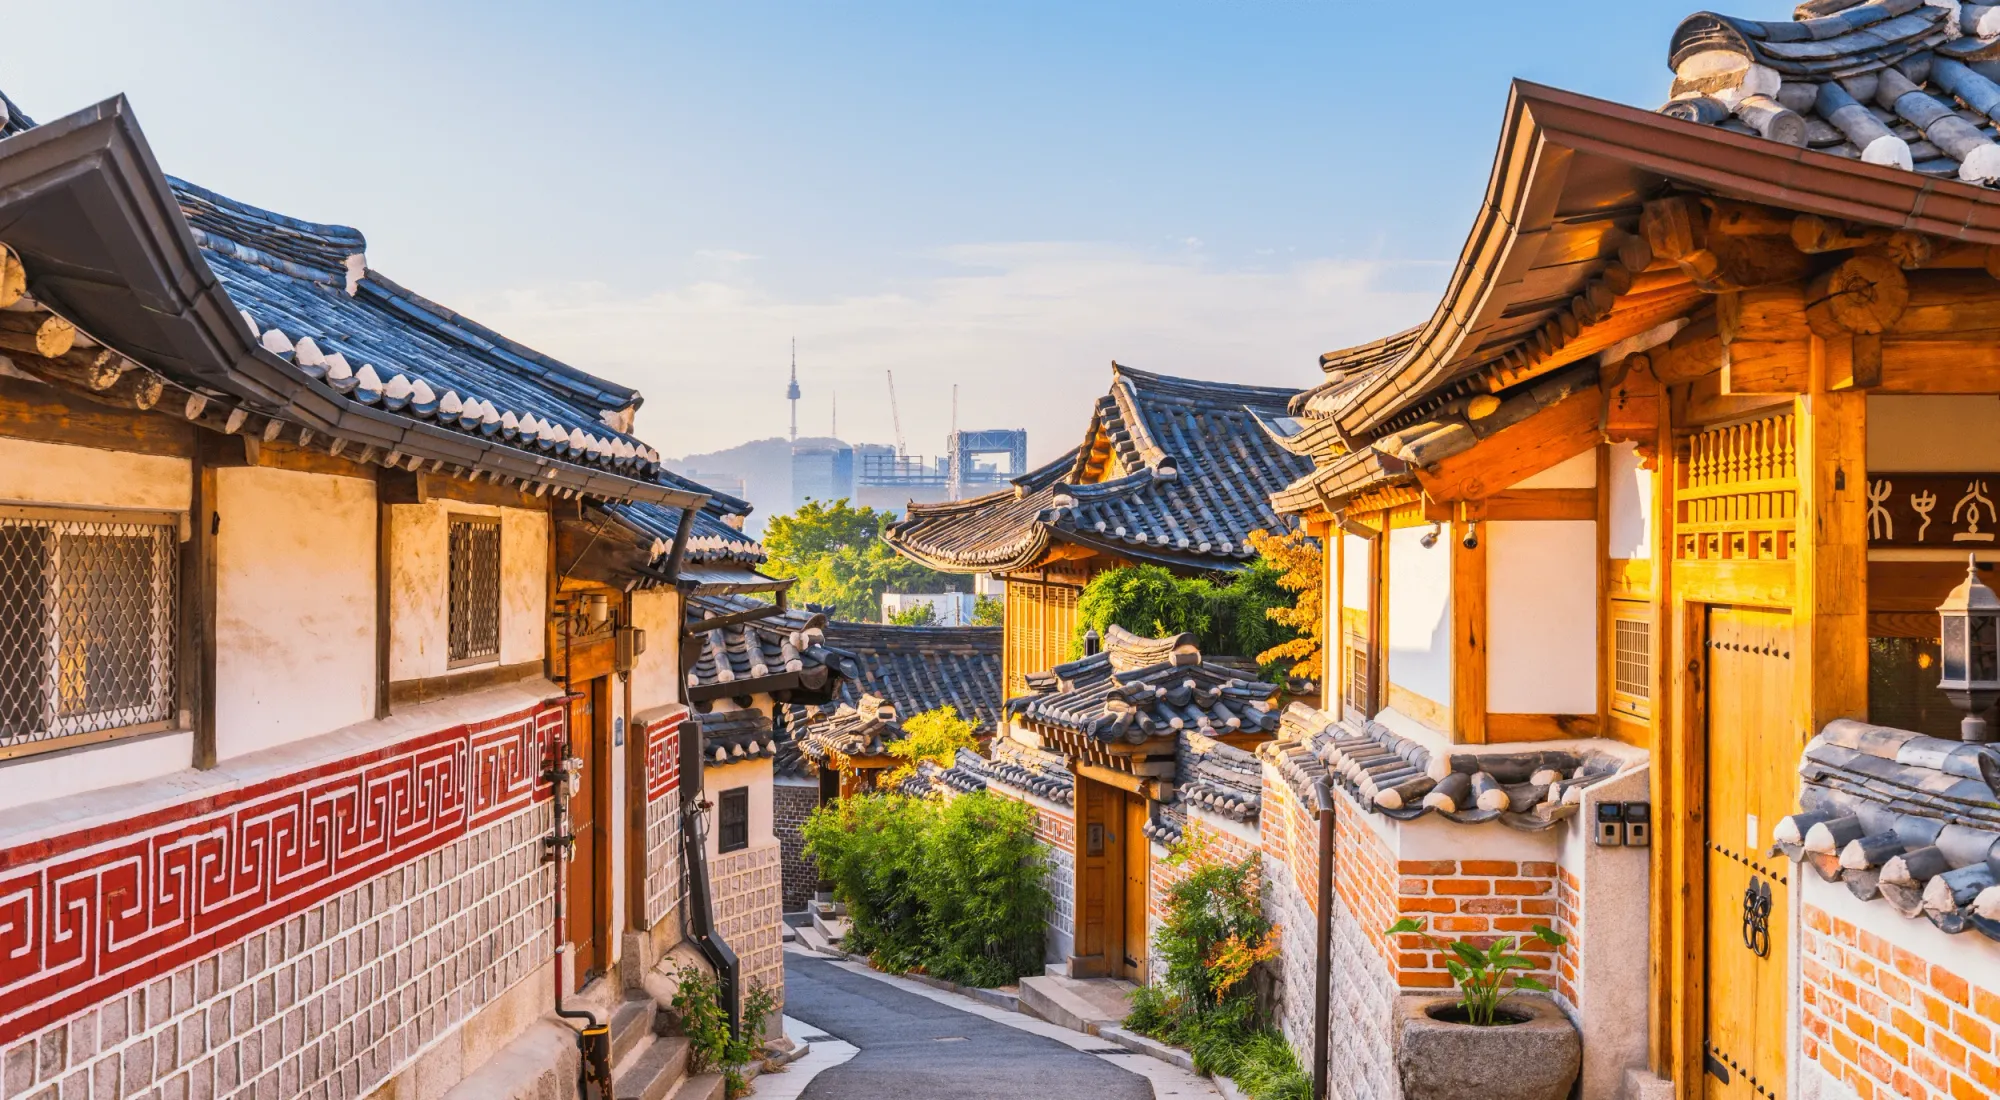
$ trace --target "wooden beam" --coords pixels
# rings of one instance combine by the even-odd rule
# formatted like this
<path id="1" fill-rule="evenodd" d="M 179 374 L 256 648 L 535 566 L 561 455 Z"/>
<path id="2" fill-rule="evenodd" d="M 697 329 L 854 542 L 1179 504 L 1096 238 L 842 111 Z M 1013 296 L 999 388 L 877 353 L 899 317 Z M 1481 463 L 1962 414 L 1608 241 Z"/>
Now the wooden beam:
<path id="1" fill-rule="evenodd" d="M 550 498 L 490 481 L 474 481 L 433 473 L 415 473 L 398 469 L 384 471 L 389 477 L 384 487 L 391 503 L 412 504 L 441 500 L 547 512 L 551 507 Z"/>
<path id="2" fill-rule="evenodd" d="M 1513 743 L 1596 737 L 1603 726 L 1595 714 L 1555 714 L 1493 713 L 1486 716 L 1486 743 Z"/>
<path id="3" fill-rule="evenodd" d="M 1469 449 L 1417 473 L 1426 495 L 1439 500 L 1477 500 L 1499 492 L 1527 477 L 1587 450 L 1598 442 L 1602 394 L 1594 387 L 1577 392 L 1521 422 L 1493 434 Z"/>
<path id="4" fill-rule="evenodd" d="M 1600 732 L 1609 732 L 1611 686 L 1615 656 L 1612 644 L 1609 601 L 1613 576 L 1609 550 L 1611 519 L 1611 445 L 1601 442 L 1597 448 L 1594 495 L 1595 529 L 1596 598 L 1594 604 L 1597 615 L 1597 673 L 1596 677 L 1597 727 Z"/>
<path id="5" fill-rule="evenodd" d="M 396 471 L 377 469 L 377 519 L 375 545 L 375 716 L 378 720 L 390 717 L 393 707 L 391 664 L 393 622 L 391 597 L 393 580 L 393 508 L 391 486 Z"/>
<path id="6" fill-rule="evenodd" d="M 1465 744 L 1479 744 L 1487 740 L 1488 612 L 1488 587 L 1486 539 L 1475 539 L 1472 549 L 1463 545 L 1474 521 L 1461 520 L 1452 524 L 1450 605 L 1453 623 L 1450 656 L 1453 682 L 1450 715 L 1453 740 Z"/>
<path id="7" fill-rule="evenodd" d="M 199 456 L 193 466 L 193 494 L 190 510 L 190 541 L 185 553 L 183 598 L 188 607 L 182 621 L 189 636 L 184 652 L 193 659 L 184 667 L 193 680 L 193 767 L 210 770 L 218 764 L 217 723 L 217 541 L 221 525 L 216 466 Z M 211 437 L 204 440 L 202 450 L 209 450 L 216 441 Z"/>
<path id="8" fill-rule="evenodd" d="M 0 436 L 122 452 L 194 458 L 196 429 L 183 420 L 152 413 L 113 411 L 54 386 L 12 377 L 0 377 Z"/>
<path id="9" fill-rule="evenodd" d="M 1127 773 L 1092 763 L 1078 761 L 1074 768 L 1074 773 L 1114 788 L 1161 801 L 1160 785 L 1157 779 Z"/>
<path id="10" fill-rule="evenodd" d="M 542 671 L 542 660 L 536 660 L 509 665 L 494 665 L 436 676 L 389 682 L 388 689 L 390 710 L 425 703 L 539 676 Z"/>
<path id="11" fill-rule="evenodd" d="M 1798 492 L 1796 578 L 1793 601 L 1795 698 L 1801 738 L 1810 737 L 1835 718 L 1866 719 L 1868 690 L 1867 592 L 1866 403 L 1864 394 L 1829 390 L 1824 341 L 1815 341 L 1811 392 L 1800 395 L 1796 403 Z"/>
<path id="12" fill-rule="evenodd" d="M 365 465 L 348 459 L 333 457 L 319 450 L 281 442 L 260 442 L 254 464 L 260 467 L 323 475 L 375 480 L 379 473 L 388 473 L 379 467 Z"/>

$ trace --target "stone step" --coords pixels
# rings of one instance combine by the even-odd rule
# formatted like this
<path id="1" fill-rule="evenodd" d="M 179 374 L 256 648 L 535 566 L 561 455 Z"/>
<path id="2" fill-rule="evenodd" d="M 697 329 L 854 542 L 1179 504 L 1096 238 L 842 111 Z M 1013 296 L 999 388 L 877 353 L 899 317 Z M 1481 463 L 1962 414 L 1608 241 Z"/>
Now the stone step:
<path id="1" fill-rule="evenodd" d="M 829 942 L 837 944 L 843 940 L 848 930 L 849 924 L 845 919 L 829 916 L 816 911 L 813 916 L 813 927 Z"/>
<path id="2" fill-rule="evenodd" d="M 707 1073 L 686 1078 L 678 1090 L 672 1094 L 672 1100 L 725 1100 L 726 1081 L 720 1073 Z"/>
<path id="3" fill-rule="evenodd" d="M 674 1095 L 685 1079 L 689 1043 L 686 1038 L 675 1036 L 655 1036 L 634 1051 L 614 1072 L 614 1100 L 666 1100 Z"/>
<path id="4" fill-rule="evenodd" d="M 815 925 L 805 925 L 797 930 L 800 944 L 807 948 L 820 953 L 838 955 L 843 953 L 839 945 L 829 941 Z"/>
<path id="5" fill-rule="evenodd" d="M 1023 978 L 1019 985 L 1019 1005 L 1022 1010 L 1059 1026 L 1094 1035 L 1102 1029 L 1119 1026 L 1129 1011 L 1127 995 L 1137 987 L 1129 981 L 1109 979 L 1082 980 L 1046 974 L 1042 976 Z"/>
<path id="6" fill-rule="evenodd" d="M 654 1032 L 657 1006 L 651 998 L 642 997 L 624 1001 L 611 1014 L 611 1061 L 614 1067 L 620 1064 Z"/>

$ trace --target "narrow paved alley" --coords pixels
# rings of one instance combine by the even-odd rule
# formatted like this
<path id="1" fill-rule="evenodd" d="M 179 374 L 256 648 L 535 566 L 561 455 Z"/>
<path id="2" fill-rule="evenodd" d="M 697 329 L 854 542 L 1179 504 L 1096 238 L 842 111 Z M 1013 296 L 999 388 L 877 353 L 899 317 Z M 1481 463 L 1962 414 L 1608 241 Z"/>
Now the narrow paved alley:
<path id="1" fill-rule="evenodd" d="M 1065 1031 L 1042 1021 L 866 971 L 862 967 L 796 951 L 786 952 L 786 1015 L 807 1024 L 809 1034 L 830 1036 L 859 1049 L 851 1059 L 825 1069 L 801 1086 L 789 1073 L 758 1080 L 758 1096 L 795 1096 L 810 1100 L 986 1100 L 1190 1100 L 1220 1096 L 1212 1084 L 1166 1064 L 1113 1047 L 1107 1040 Z"/>

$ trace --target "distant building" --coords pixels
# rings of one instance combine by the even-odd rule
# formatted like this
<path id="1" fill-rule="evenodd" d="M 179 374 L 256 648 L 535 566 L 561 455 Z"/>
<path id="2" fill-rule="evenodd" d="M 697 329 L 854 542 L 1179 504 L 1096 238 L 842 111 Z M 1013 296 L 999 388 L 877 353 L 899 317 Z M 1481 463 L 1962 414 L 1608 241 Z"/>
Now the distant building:
<path id="1" fill-rule="evenodd" d="M 948 438 L 946 455 L 934 458 L 900 455 L 887 451 L 862 455 L 857 465 L 855 503 L 902 513 L 910 503 L 934 504 L 992 492 L 1026 472 L 1027 436 L 1025 429 L 992 429 L 980 431 L 953 432 Z M 1004 455 L 1004 463 L 981 461 Z"/>
<path id="2" fill-rule="evenodd" d="M 836 443 L 794 447 L 792 454 L 792 478 L 790 510 L 795 511 L 808 500 L 831 501 L 854 498 L 855 488 L 855 453 L 852 447 Z"/>
<path id="3" fill-rule="evenodd" d="M 969 592 L 944 592 L 940 593 L 884 593 L 881 597 L 881 621 L 890 623 L 892 615 L 901 614 L 918 605 L 930 605 L 935 616 L 934 626 L 972 626 L 977 596 Z"/>

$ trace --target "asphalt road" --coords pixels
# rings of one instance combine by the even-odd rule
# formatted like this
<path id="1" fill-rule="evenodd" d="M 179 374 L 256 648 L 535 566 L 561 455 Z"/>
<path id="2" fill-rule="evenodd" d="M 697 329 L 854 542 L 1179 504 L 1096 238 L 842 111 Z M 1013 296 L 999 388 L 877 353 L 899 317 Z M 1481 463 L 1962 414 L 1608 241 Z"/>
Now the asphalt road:
<path id="1" fill-rule="evenodd" d="M 1153 1100 L 1154 1090 L 1145 1078 L 1073 1048 L 898 989 L 883 982 L 842 970 L 827 960 L 787 954 L 785 970 L 786 1013 L 860 1049 L 853 1059 L 820 1073 L 804 1089 L 801 1100 Z"/>

